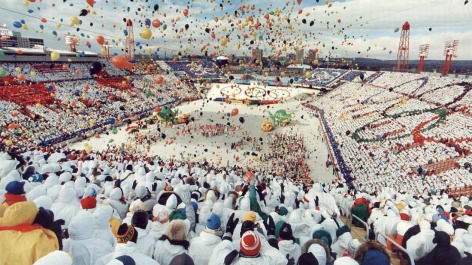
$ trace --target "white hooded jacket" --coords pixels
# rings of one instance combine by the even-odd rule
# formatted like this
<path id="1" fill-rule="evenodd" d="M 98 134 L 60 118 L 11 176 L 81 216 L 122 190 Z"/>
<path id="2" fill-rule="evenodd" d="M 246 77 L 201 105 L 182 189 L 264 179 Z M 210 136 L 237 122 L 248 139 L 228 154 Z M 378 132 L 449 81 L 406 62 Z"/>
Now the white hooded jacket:
<path id="1" fill-rule="evenodd" d="M 94 264 L 97 265 L 105 265 L 115 258 L 124 255 L 130 256 L 135 262 L 136 264 L 155 265 L 159 265 L 159 263 L 147 256 L 137 251 L 137 245 L 133 242 L 129 241 L 131 242 L 123 243 L 119 243 L 116 245 L 115 252 L 112 253 L 102 257 Z"/>
<path id="2" fill-rule="evenodd" d="M 193 238 L 190 242 L 189 252 L 189 256 L 194 260 L 195 265 L 207 265 L 209 262 L 213 252 L 215 248 L 222 240 L 220 237 L 205 231 L 202 231 L 198 237 Z"/>

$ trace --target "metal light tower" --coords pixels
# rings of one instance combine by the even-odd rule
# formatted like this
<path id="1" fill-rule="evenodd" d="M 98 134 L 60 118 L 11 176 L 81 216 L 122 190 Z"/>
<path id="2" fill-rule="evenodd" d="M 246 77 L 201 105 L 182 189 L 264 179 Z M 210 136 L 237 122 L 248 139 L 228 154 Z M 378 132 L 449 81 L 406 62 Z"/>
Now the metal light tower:
<path id="1" fill-rule="evenodd" d="M 129 60 L 135 59 L 134 58 L 135 55 L 134 50 L 135 46 L 134 45 L 134 41 L 133 24 L 131 20 L 129 18 L 126 23 L 126 27 L 127 29 L 128 35 L 126 38 L 125 57 Z"/>
<path id="2" fill-rule="evenodd" d="M 106 38 L 103 46 L 103 47 L 105 51 L 103 55 L 103 58 L 107 60 L 108 60 L 112 57 L 110 57 L 110 53 L 111 41 L 107 39 Z"/>
<path id="3" fill-rule="evenodd" d="M 423 69 L 424 61 L 424 59 L 428 57 L 429 47 L 431 45 L 427 44 L 422 44 L 424 45 L 420 45 L 419 50 L 419 54 L 420 60 L 418 66 L 418 73 L 421 73 Z"/>
<path id="4" fill-rule="evenodd" d="M 452 59 L 454 57 L 456 58 L 457 56 L 456 51 L 457 53 L 458 40 L 453 40 L 455 41 L 448 41 L 445 43 L 445 47 L 444 51 L 445 59 L 443 68 L 442 72 L 442 76 L 447 76 L 450 70 Z"/>
<path id="5" fill-rule="evenodd" d="M 410 28 L 410 24 L 406 21 L 403 25 L 400 39 L 397 57 L 396 64 L 396 70 L 399 71 L 408 71 L 409 67 L 408 63 L 409 59 L 409 42 Z"/>
<path id="6" fill-rule="evenodd" d="M 71 35 L 67 34 L 69 35 L 65 35 L 64 40 L 65 38 L 65 44 L 68 45 L 69 45 L 70 51 L 71 52 L 77 52 L 77 46 L 79 45 L 80 37 L 75 35 Z"/>

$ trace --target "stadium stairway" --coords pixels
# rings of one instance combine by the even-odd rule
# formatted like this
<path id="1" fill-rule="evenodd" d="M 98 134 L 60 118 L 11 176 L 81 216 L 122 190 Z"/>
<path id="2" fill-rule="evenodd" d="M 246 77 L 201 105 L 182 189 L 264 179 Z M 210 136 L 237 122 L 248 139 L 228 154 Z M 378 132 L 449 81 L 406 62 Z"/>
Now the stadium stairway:
<path id="1" fill-rule="evenodd" d="M 351 234 L 353 239 L 357 239 L 362 243 L 366 241 L 366 232 L 365 228 L 359 227 L 357 227 L 353 225 L 351 227 L 351 224 L 350 219 L 345 217 L 346 216 L 341 216 L 341 220 L 348 226 L 351 228 Z M 402 264 L 400 259 L 398 255 L 397 254 L 392 252 L 393 251 L 385 250 L 389 253 L 391 260 L 391 264 L 394 265 L 400 265 Z"/>

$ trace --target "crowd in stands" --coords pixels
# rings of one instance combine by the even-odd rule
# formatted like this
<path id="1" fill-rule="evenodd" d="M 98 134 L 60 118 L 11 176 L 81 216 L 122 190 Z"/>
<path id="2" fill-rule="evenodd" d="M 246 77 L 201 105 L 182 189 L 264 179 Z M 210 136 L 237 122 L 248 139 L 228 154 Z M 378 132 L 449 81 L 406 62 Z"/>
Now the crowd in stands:
<path id="1" fill-rule="evenodd" d="M 41 72 L 29 73 L 24 85 L 17 85 L 24 90 L 33 94 L 22 93 L 13 101 L 18 104 L 6 103 L 13 100 L 11 92 L 15 86 L 7 85 L 2 87 L 2 102 L 6 102 L 2 112 L 7 113 L 1 117 L 2 131 L 6 134 L 12 134 L 11 139 L 19 144 L 48 145 L 76 137 L 90 137 L 94 135 L 96 130 L 111 129 L 105 126 L 112 127 L 132 117 L 150 113 L 156 106 L 189 100 L 193 100 L 199 97 L 198 92 L 186 83 L 180 81 L 175 76 L 166 74 L 158 75 L 156 67 L 138 63 L 137 68 L 140 74 L 129 77 L 127 72 L 112 66 L 108 62 L 104 61 L 107 77 L 82 79 L 89 76 L 87 63 L 69 64 L 66 71 Z M 26 73 L 34 70 L 34 64 L 10 64 L 5 63 L 0 66 L 11 72 Z M 13 134 L 18 128 L 9 129 L 8 124 L 20 124 L 20 134 Z M 157 76 L 163 76 L 165 81 L 161 84 L 156 85 Z M 117 124 L 109 124 L 109 118 L 116 119 Z M 48 83 L 33 83 L 44 81 L 48 79 Z M 38 90 L 38 86 L 42 86 L 42 90 Z M 15 113 L 15 118 L 10 114 Z M 50 82 L 55 80 L 64 80 L 60 81 Z"/>
<path id="2" fill-rule="evenodd" d="M 471 119 L 470 114 L 459 110 L 469 106 L 467 100 L 471 98 L 470 84 L 452 78 L 424 77 L 419 75 L 386 72 L 377 77 L 370 83 L 365 83 L 361 86 L 355 83 L 346 83 L 325 96 L 308 103 L 311 107 L 319 110 L 327 133 L 332 130 L 333 149 L 338 148 L 339 155 L 343 158 L 344 165 L 338 161 L 340 169 L 346 179 L 356 179 L 355 183 L 362 183 L 364 188 L 374 190 L 378 186 L 395 188 L 397 190 L 408 190 L 418 194 L 440 191 L 449 187 L 464 187 L 472 184 L 463 165 L 469 159 L 463 155 L 471 146 L 470 136 L 472 132 L 470 125 Z M 460 167 L 454 170 L 435 172 L 418 171 L 422 166 L 454 158 Z M 415 131 L 421 135 L 419 140 L 412 136 Z M 443 140 L 451 140 L 446 145 Z"/>
<path id="3" fill-rule="evenodd" d="M 299 81 L 301 84 L 321 87 L 325 87 L 327 86 L 340 77 L 345 73 L 346 73 L 346 70 L 334 69 L 324 69 L 318 68 L 309 72 L 310 75 L 307 77 L 300 78 Z"/>

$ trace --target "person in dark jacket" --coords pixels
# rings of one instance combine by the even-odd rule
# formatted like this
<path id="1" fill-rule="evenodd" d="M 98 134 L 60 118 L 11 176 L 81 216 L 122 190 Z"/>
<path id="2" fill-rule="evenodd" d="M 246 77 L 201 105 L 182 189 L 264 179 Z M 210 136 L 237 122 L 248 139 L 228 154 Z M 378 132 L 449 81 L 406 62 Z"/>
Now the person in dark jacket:
<path id="1" fill-rule="evenodd" d="M 472 254 L 468 252 L 464 252 L 466 256 L 466 257 L 463 258 L 458 261 L 455 265 L 468 265 L 472 264 Z"/>
<path id="2" fill-rule="evenodd" d="M 451 244 L 449 235 L 446 232 L 440 231 L 438 233 L 437 231 L 433 240 L 433 243 L 437 244 L 430 253 L 418 260 L 415 264 L 422 265 L 435 265 L 452 264 L 456 264 L 461 258 L 459 251 L 453 246 Z"/>
<path id="3" fill-rule="evenodd" d="M 370 241 L 364 243 L 356 250 L 354 258 L 360 265 L 390 265 L 390 258 L 387 252 L 385 247 L 379 243 L 374 241 Z"/>

